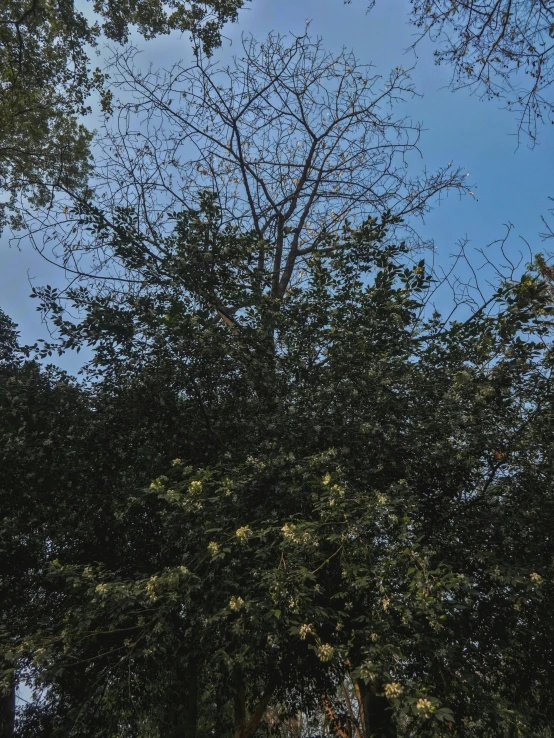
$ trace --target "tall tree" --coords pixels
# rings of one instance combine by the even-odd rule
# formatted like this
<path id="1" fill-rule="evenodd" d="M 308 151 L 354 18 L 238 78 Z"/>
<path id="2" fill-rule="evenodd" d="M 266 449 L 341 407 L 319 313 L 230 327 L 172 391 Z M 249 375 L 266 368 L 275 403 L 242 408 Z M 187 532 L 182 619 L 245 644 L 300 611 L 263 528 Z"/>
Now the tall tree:
<path id="1" fill-rule="evenodd" d="M 18 345 L 16 327 L 0 310 L 0 466 L 2 473 L 0 492 L 2 515 L 0 530 L 0 588 L 2 607 L 0 615 L 2 680 L 2 735 L 12 735 L 15 715 L 15 689 L 22 664 L 16 648 L 17 641 L 28 630 L 30 621 L 37 625 L 36 617 L 47 600 L 47 590 L 41 586 L 48 548 L 62 544 L 73 526 L 77 540 L 79 525 L 68 524 L 73 514 L 58 516 L 57 507 L 63 498 L 59 486 L 71 485 L 80 475 L 74 468 L 83 416 L 83 405 L 80 391 L 60 372 L 51 367 L 42 371 L 36 362 L 26 360 Z"/>
<path id="2" fill-rule="evenodd" d="M 117 58 L 123 78 L 145 97 L 149 139 L 107 139 L 105 175 L 88 198 L 68 191 L 67 224 L 46 221 L 47 232 L 79 280 L 66 290 L 36 289 L 57 336 L 42 352 L 88 345 L 94 349 L 90 378 L 93 401 L 76 495 L 98 527 L 89 538 L 82 523 L 77 540 L 57 533 L 77 519 L 75 513 L 54 521 L 41 582 L 57 604 L 50 616 L 8 635 L 51 700 L 35 708 L 78 735 L 263 735 L 269 705 L 288 717 L 321 704 L 330 727 L 343 736 L 356 729 L 359 736 L 503 736 L 507 729 L 534 736 L 552 720 L 551 680 L 552 478 L 552 296 L 547 265 L 501 279 L 487 300 L 452 306 L 459 316 L 444 318 L 432 308 L 437 278 L 397 238 L 401 217 L 424 211 L 432 194 L 464 187 L 461 171 L 410 181 L 393 160 L 413 145 L 412 131 L 378 107 L 397 90 L 398 75 L 378 94 L 349 56 L 327 57 L 319 43 L 303 38 L 245 45 L 244 57 L 219 77 L 201 57 L 191 69 L 178 69 L 167 84 L 133 70 L 127 54 Z M 199 155 L 179 166 L 183 140 L 198 147 Z M 135 112 L 123 103 L 122 121 Z M 361 708 L 348 710 L 352 694 Z"/>
<path id="3" fill-rule="evenodd" d="M 470 187 L 463 170 L 448 163 L 434 173 L 413 171 L 406 165 L 407 157 L 418 152 L 420 127 L 394 111 L 396 101 L 415 94 L 407 71 L 397 68 L 385 80 L 350 53 L 331 54 L 307 32 L 298 38 L 270 35 L 264 43 L 245 37 L 242 51 L 228 68 L 201 57 L 190 67 L 176 65 L 168 74 L 139 70 L 133 49 L 116 56 L 112 66 L 113 84 L 122 88 L 122 102 L 113 101 L 114 119 L 108 120 L 96 171 L 89 193 L 70 193 L 42 215 L 33 210 L 34 233 L 39 249 L 51 256 L 52 232 L 58 257 L 76 273 L 96 272 L 108 276 L 115 265 L 111 239 L 105 242 L 82 229 L 81 214 L 95 209 L 102 213 L 108 230 L 127 213 L 153 264 L 166 257 L 160 249 L 162 236 L 173 231 L 173 213 L 199 206 L 205 191 L 214 193 L 226 222 L 256 234 L 259 244 L 249 268 L 257 271 L 260 281 L 257 289 L 282 297 L 295 269 L 310 257 L 324 233 L 339 231 L 344 220 L 391 212 L 402 217 L 422 215 L 447 193 L 465 194 Z M 43 226 L 46 241 L 41 240 L 39 226 Z"/>
<path id="4" fill-rule="evenodd" d="M 41 663 L 56 645 L 51 625 L 58 622 L 65 605 L 63 591 L 49 585 L 46 574 L 58 558 L 83 562 L 98 561 L 119 569 L 132 554 L 125 536 L 121 537 L 114 512 L 128 495 L 162 471 L 185 445 L 180 423 L 187 421 L 176 392 L 161 381 L 162 372 L 144 373 L 140 379 L 125 377 L 95 389 L 83 387 L 53 367 L 44 367 L 26 358 L 17 341 L 15 326 L 1 313 L 0 332 L 0 450 L 2 522 L 0 528 L 0 589 L 2 604 L 0 615 L 0 652 L 2 659 L 2 713 L 4 736 L 13 731 L 15 685 L 20 681 L 36 692 L 38 703 L 19 708 L 17 735 L 50 735 L 62 721 L 70 727 L 85 704 L 86 677 L 78 663 L 45 682 Z M 35 660 L 31 660 L 24 639 L 33 631 L 41 644 Z M 140 549 L 148 556 L 143 542 Z"/>
<path id="5" fill-rule="evenodd" d="M 503 735 L 512 724 L 523 734 L 534 735 L 551 721 L 550 680 L 552 548 L 548 531 L 552 514 L 551 292 L 539 269 L 500 284 L 496 293 L 460 321 L 445 321 L 429 307 L 433 286 L 423 264 L 407 264 L 405 247 L 388 244 L 385 226 L 372 221 L 329 238 L 304 267 L 305 274 L 275 303 L 260 295 L 229 324 L 214 320 L 213 304 L 202 288 L 212 271 L 232 263 L 225 285 L 247 278 L 238 267 L 258 245 L 255 234 L 239 242 L 212 204 L 195 218 L 186 217 L 166 243 L 182 260 L 166 262 L 166 279 L 146 269 L 148 300 L 101 295 L 86 305 L 85 333 L 122 367 L 137 360 L 174 365 L 174 385 L 196 419 L 182 455 L 142 493 L 136 493 L 118 514 L 132 557 L 116 569 L 104 558 L 85 566 L 64 556 L 53 576 L 67 598 L 64 621 L 54 628 L 58 642 L 44 667 L 45 679 L 67 659 L 87 662 L 100 713 L 124 710 L 128 673 L 138 694 L 152 700 L 153 681 L 165 692 L 176 687 L 174 667 L 161 674 L 177 653 L 189 684 L 196 664 L 209 674 L 221 704 L 234 704 L 235 736 L 253 735 L 270 700 L 296 710 L 322 701 L 336 730 L 352 722 L 334 695 L 347 674 L 354 680 L 362 709 L 357 728 L 362 735 Z M 169 276 L 197 262 L 205 278 L 192 271 L 188 288 Z M 210 233 L 212 260 L 198 260 Z M 128 327 L 126 335 L 115 335 L 112 320 Z M 74 331 L 64 323 L 69 344 L 77 339 Z M 33 653 L 35 636 L 29 633 L 26 647 Z"/>

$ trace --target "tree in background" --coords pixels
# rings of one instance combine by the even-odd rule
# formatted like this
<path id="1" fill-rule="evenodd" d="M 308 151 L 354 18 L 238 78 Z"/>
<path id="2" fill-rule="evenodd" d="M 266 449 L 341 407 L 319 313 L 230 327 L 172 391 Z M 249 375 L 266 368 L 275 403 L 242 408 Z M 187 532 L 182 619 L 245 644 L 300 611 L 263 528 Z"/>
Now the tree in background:
<path id="1" fill-rule="evenodd" d="M 14 690 L 17 683 L 26 683 L 39 697 L 36 704 L 26 705 L 17 726 L 17 735 L 49 735 L 75 721 L 86 702 L 86 662 L 72 663 L 68 669 L 54 669 L 55 678 L 44 681 L 42 662 L 57 642 L 51 626 L 63 619 L 64 594 L 57 585 L 49 586 L 48 570 L 56 559 L 85 562 L 102 561 L 119 570 L 133 556 L 128 537 L 121 534 L 115 513 L 133 491 L 142 486 L 168 466 L 177 453 L 186 446 L 181 424 L 188 421 L 175 391 L 162 380 L 162 369 L 93 388 L 80 385 L 53 367 L 44 368 L 28 359 L 18 344 L 14 325 L 2 314 L 0 359 L 1 453 L 2 482 L 0 488 L 2 523 L 0 534 L 1 632 L 3 719 L 3 735 L 12 735 Z M 41 643 L 34 662 L 21 644 L 32 631 Z M 150 555 L 144 541 L 139 547 L 146 560 Z M 107 730 L 116 730 L 113 724 L 106 725 Z"/>
<path id="2" fill-rule="evenodd" d="M 138 265 L 147 257 L 154 269 L 167 258 L 163 238 L 174 230 L 174 213 L 192 212 L 202 201 L 206 192 L 213 194 L 226 222 L 244 233 L 255 233 L 258 245 L 246 270 L 258 274 L 257 290 L 277 299 L 291 283 L 292 275 L 321 244 L 326 235 L 339 232 L 345 220 L 375 215 L 423 216 L 437 200 L 453 191 L 462 195 L 470 189 L 464 171 L 450 163 L 436 171 L 411 174 L 412 156 L 418 155 L 419 126 L 394 114 L 394 105 L 415 93 L 407 71 L 397 68 L 384 80 L 350 53 L 330 54 L 306 33 L 299 37 L 269 36 L 264 43 L 244 38 L 242 52 L 227 69 L 201 57 L 191 67 L 175 66 L 169 73 L 142 72 L 135 66 L 133 49 L 115 57 L 112 68 L 113 84 L 121 89 L 122 102 L 112 101 L 114 120 L 108 118 L 89 191 L 70 190 L 49 209 L 28 214 L 37 249 L 76 275 L 115 276 L 123 285 L 127 273 L 118 274 L 118 254 L 111 234 L 126 218 L 136 231 L 136 244 L 141 243 Z M 228 304 L 216 294 L 226 276 L 213 274 L 216 283 L 204 287 L 212 292 L 219 311 L 228 321 L 239 307 L 234 296 Z M 99 228 L 104 222 L 106 238 L 96 229 L 92 235 L 83 216 L 95 212 Z M 249 297 L 244 293 L 239 306 L 246 307 Z M 419 245 L 414 228 L 408 236 Z"/>
<path id="3" fill-rule="evenodd" d="M 0 9 L 0 185 L 3 191 L 0 226 L 11 216 L 14 228 L 21 225 L 18 201 L 22 195 L 39 206 L 48 203 L 59 186 L 66 188 L 84 184 L 89 173 L 91 132 L 78 121 L 87 111 L 91 92 L 98 91 L 105 111 L 110 111 L 112 90 L 106 83 L 105 70 L 92 70 L 88 53 L 102 39 L 127 44 L 130 28 L 136 28 L 145 39 L 174 31 L 189 32 L 208 55 L 221 43 L 221 29 L 227 21 L 235 21 L 244 0 L 154 2 L 150 0 L 128 3 L 94 2 L 91 14 L 77 10 L 71 0 L 47 4 L 39 0 L 30 0 L 25 4 L 4 0 Z M 552 106 L 547 90 L 551 81 L 553 11 L 550 5 L 540 0 L 489 2 L 438 0 L 424 2 L 414 1 L 411 15 L 423 38 L 428 35 L 437 43 L 436 60 L 454 65 L 453 86 L 470 86 L 490 97 L 502 98 L 520 117 L 519 131 L 535 139 L 537 119 L 551 116 Z"/>
<path id="4" fill-rule="evenodd" d="M 518 132 L 535 141 L 538 121 L 553 121 L 554 105 L 549 89 L 554 79 L 554 5 L 546 0 L 412 0 L 412 20 L 421 32 L 418 41 L 428 36 L 437 46 L 435 57 L 438 64 L 447 63 L 453 67 L 452 87 L 456 88 L 469 87 L 485 97 L 505 101 L 507 107 L 518 115 Z"/>
<path id="5" fill-rule="evenodd" d="M 57 0 L 53 2 L 3 0 L 0 6 L 0 187 L 4 193 L 0 213 L 0 226 L 4 225 L 22 194 L 36 204 L 49 202 L 56 187 L 75 186 L 84 182 L 88 173 L 91 133 L 78 120 L 89 111 L 88 100 L 94 89 L 102 94 L 103 106 L 109 107 L 109 88 L 104 87 L 105 75 L 100 69 L 91 69 L 89 54 L 101 39 L 126 44 L 130 28 L 136 28 L 145 39 L 173 31 L 190 32 L 208 53 L 221 43 L 220 31 L 226 22 L 236 20 L 242 0 L 171 1 L 142 0 L 125 3 L 94 2 L 89 13 L 78 10 L 72 0 Z M 15 217 L 11 225 L 18 226 L 21 222 Z"/>
<path id="6" fill-rule="evenodd" d="M 1 714 L 2 737 L 13 735 L 15 689 L 23 664 L 14 651 L 17 642 L 30 628 L 48 627 L 49 618 L 56 618 L 55 604 L 51 600 L 44 577 L 44 568 L 51 552 L 58 547 L 77 546 L 84 524 L 69 506 L 73 485 L 75 494 L 85 495 L 85 487 L 78 482 L 82 479 L 78 461 L 82 456 L 80 444 L 86 412 L 86 393 L 61 372 L 51 367 L 42 370 L 37 362 L 27 360 L 18 344 L 16 328 L 4 313 L 0 312 L 0 465 L 2 472 L 0 491 L 2 518 L 0 533 L 0 595 L 2 602 L 0 625 L 1 636 L 2 694 Z M 90 495 L 81 506 L 95 505 Z"/>

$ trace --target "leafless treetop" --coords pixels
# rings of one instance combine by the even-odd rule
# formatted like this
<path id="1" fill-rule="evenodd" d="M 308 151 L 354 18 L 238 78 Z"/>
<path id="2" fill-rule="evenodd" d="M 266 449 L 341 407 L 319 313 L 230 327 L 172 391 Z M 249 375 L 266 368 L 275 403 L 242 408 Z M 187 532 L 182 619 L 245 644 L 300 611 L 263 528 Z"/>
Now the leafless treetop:
<path id="1" fill-rule="evenodd" d="M 320 39 L 312 39 L 307 32 L 299 37 L 269 36 L 262 44 L 251 37 L 244 37 L 241 52 L 228 67 L 199 56 L 191 66 L 178 64 L 166 71 L 140 70 L 135 49 L 116 55 L 112 64 L 119 99 L 99 141 L 98 167 L 91 201 L 104 212 L 107 223 L 118 208 L 133 212 L 133 225 L 155 254 L 174 225 L 170 214 L 197 207 L 203 192 L 215 192 L 224 223 L 259 236 L 258 272 L 268 275 L 266 283 L 276 297 L 284 293 L 296 268 L 320 245 L 327 234 L 339 231 L 346 222 L 390 212 L 407 219 L 424 214 L 435 200 L 452 188 L 460 194 L 468 189 L 464 172 L 449 163 L 434 173 L 410 174 L 419 157 L 420 126 L 394 110 L 415 95 L 407 69 L 396 68 L 385 79 L 344 49 L 336 55 L 324 50 Z M 70 221 L 65 225 L 57 218 L 57 239 L 65 228 L 65 246 L 71 254 L 100 247 Z"/>

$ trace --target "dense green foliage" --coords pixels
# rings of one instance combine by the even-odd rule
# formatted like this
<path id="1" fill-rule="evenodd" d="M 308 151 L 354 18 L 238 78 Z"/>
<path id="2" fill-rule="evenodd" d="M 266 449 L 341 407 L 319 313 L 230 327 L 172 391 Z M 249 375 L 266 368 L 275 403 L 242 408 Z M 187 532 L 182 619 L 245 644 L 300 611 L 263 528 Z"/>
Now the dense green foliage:
<path id="1" fill-rule="evenodd" d="M 259 241 L 221 225 L 217 207 L 182 216 L 166 244 L 167 260 L 154 271 L 144 270 L 143 299 L 128 293 L 73 292 L 85 317 L 76 329 L 60 314 L 61 340 L 96 343 L 95 370 L 107 378 L 92 391 L 94 411 L 85 424 L 81 481 L 58 485 L 66 500 L 58 505 L 40 553 L 41 585 L 57 604 L 39 617 L 32 603 L 25 629 L 10 633 L 13 657 L 50 690 L 43 709 L 71 735 L 225 735 L 234 729 L 238 738 L 267 730 L 259 721 L 270 701 L 285 715 L 326 705 L 337 729 L 351 721 L 336 690 L 349 674 L 368 715 L 363 735 L 503 735 L 512 726 L 523 735 L 536 735 L 552 722 L 551 680 L 552 480 L 551 291 L 542 269 L 500 285 L 488 308 L 476 309 L 462 322 L 445 322 L 427 306 L 432 284 L 423 262 L 410 266 L 404 247 L 386 243 L 386 223 L 368 222 L 322 244 L 281 299 L 258 291 L 249 270 Z M 217 320 L 209 284 L 226 304 L 248 292 L 248 306 L 236 312 L 232 322 Z M 136 268 L 136 243 L 119 229 L 119 254 Z M 103 535 L 72 519 L 98 519 Z M 111 459 L 106 473 L 99 472 L 101 456 Z M 51 308 L 57 297 L 50 292 L 41 295 Z M 33 488 L 42 516 L 51 519 Z"/>
<path id="2" fill-rule="evenodd" d="M 188 69 L 177 65 L 165 77 L 135 68 L 133 51 L 116 55 L 117 84 L 136 95 L 131 103 L 103 97 L 118 123 L 103 141 L 104 165 L 87 189 L 89 133 L 76 122 L 101 74 L 91 73 L 87 52 L 101 34 L 124 43 L 132 26 L 148 37 L 175 29 L 192 31 L 208 50 L 218 43 L 221 23 L 234 19 L 241 2 L 94 4 L 98 28 L 70 5 L 33 3 L 24 11 L 8 2 L 0 32 L 2 67 L 2 185 L 15 196 L 23 189 L 49 243 L 76 279 L 67 286 L 32 289 L 53 333 L 50 341 L 22 348 L 15 325 L 0 310 L 0 737 L 194 738 L 263 736 L 365 738 L 504 738 L 550 736 L 553 722 L 554 445 L 554 272 L 540 254 L 523 270 L 497 276 L 486 297 L 459 274 L 453 296 L 437 275 L 400 237 L 405 217 L 426 212 L 434 195 L 464 188 L 463 172 L 444 167 L 435 174 L 408 175 L 402 157 L 417 147 L 419 128 L 393 115 L 388 103 L 414 91 L 405 70 L 397 69 L 382 85 L 347 51 L 333 57 L 308 37 L 245 39 L 236 66 L 221 70 L 202 56 Z M 468 8 L 463 4 L 415 4 L 414 13 L 440 29 Z M 83 347 L 90 356 L 78 381 L 41 359 Z M 15 710 L 16 685 L 26 685 L 34 699 Z M 182 161 L 181 141 L 197 145 L 198 158 Z M 132 115 L 136 107 L 146 117 L 135 131 Z M 48 201 L 55 189 L 66 199 Z"/>

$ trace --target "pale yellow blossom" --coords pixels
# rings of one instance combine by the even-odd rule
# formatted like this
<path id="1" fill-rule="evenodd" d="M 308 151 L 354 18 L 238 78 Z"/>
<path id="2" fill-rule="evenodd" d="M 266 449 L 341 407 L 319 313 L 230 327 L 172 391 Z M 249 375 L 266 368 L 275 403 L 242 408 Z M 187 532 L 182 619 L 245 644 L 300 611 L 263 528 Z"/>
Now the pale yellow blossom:
<path id="1" fill-rule="evenodd" d="M 420 698 L 416 704 L 416 709 L 423 714 L 424 717 L 429 717 L 435 710 L 434 706 L 429 699 L 424 698 Z"/>
<path id="2" fill-rule="evenodd" d="M 244 605 L 244 601 L 242 597 L 232 596 L 229 602 L 229 608 L 234 611 L 240 610 L 243 605 Z"/>
<path id="3" fill-rule="evenodd" d="M 219 545 L 214 541 L 211 541 L 208 545 L 208 549 L 211 555 L 214 556 L 218 554 L 220 549 Z"/>
<path id="4" fill-rule="evenodd" d="M 150 599 L 155 601 L 157 599 L 156 590 L 156 584 L 157 578 L 156 576 L 152 576 L 147 584 L 147 592 Z"/>
<path id="5" fill-rule="evenodd" d="M 236 536 L 241 540 L 245 540 L 249 538 L 251 534 L 251 531 L 248 525 L 239 528 L 236 532 Z"/>
<path id="6" fill-rule="evenodd" d="M 313 541 L 310 533 L 306 531 L 302 532 L 299 531 L 297 526 L 293 524 L 286 523 L 281 530 L 285 539 L 289 540 L 297 544 L 313 542 L 312 543 L 317 546 L 317 542 Z"/>
<path id="7" fill-rule="evenodd" d="M 300 639 L 305 640 L 308 635 L 313 634 L 312 626 L 309 624 L 302 624 L 299 629 L 299 635 Z"/>
<path id="8" fill-rule="evenodd" d="M 329 644 L 321 644 L 317 649 L 317 655 L 319 659 L 323 662 L 327 662 L 332 660 L 335 653 L 335 649 Z"/>
<path id="9" fill-rule="evenodd" d="M 392 682 L 385 685 L 384 690 L 386 697 L 390 699 L 398 698 L 402 694 L 403 690 L 401 686 L 398 682 Z"/>

